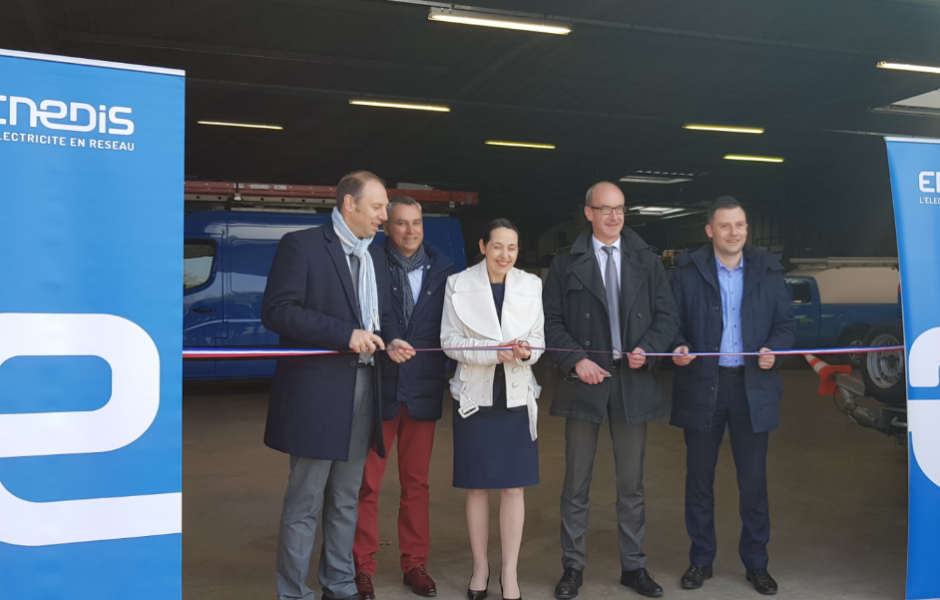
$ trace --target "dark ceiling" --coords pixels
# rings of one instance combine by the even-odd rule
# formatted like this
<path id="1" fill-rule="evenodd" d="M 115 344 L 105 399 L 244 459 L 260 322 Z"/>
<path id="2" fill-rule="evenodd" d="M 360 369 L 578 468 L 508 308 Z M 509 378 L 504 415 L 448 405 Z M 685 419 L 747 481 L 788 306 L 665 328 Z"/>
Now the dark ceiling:
<path id="1" fill-rule="evenodd" d="M 429 22 L 429 2 L 379 0 L 8 0 L 0 26 L 0 47 L 184 69 L 187 73 L 187 177 L 202 179 L 334 185 L 342 174 L 362 167 L 394 183 L 405 181 L 479 192 L 482 211 L 546 223 L 571 211 L 591 183 L 641 170 L 696 173 L 694 182 L 676 185 L 623 184 L 630 202 L 693 204 L 730 191 L 753 203 L 784 203 L 830 173 L 886 187 L 886 173 L 872 167 L 883 156 L 883 141 L 862 132 L 940 136 L 940 120 L 873 113 L 868 110 L 940 87 L 940 76 L 876 69 L 879 59 L 940 64 L 940 2 L 928 0 L 631 0 L 481 0 L 477 8 L 553 15 L 575 23 L 569 37 Z M 448 104 L 453 112 L 444 114 L 349 106 L 350 97 L 371 97 Z M 689 121 L 766 127 L 765 135 L 755 136 L 685 131 L 680 127 Z M 196 125 L 203 119 L 283 124 L 284 131 L 257 131 Z M 486 138 L 556 143 L 556 151 L 485 147 Z M 727 162 L 721 158 L 728 152 L 785 157 L 784 165 Z"/>

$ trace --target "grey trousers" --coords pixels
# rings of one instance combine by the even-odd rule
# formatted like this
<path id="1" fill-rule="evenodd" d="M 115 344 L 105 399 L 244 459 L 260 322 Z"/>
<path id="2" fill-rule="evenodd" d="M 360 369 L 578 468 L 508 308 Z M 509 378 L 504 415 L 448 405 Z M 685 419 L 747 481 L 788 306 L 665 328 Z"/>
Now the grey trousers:
<path id="1" fill-rule="evenodd" d="M 641 548 L 645 530 L 645 500 L 643 482 L 643 466 L 647 432 L 646 423 L 631 424 L 627 422 L 618 378 L 614 377 L 608 406 L 608 421 L 615 459 L 619 548 L 622 570 L 632 570 L 646 567 L 646 555 Z M 587 530 L 589 511 L 589 492 L 601 424 L 577 418 L 566 418 L 566 470 L 561 499 L 561 539 L 563 568 L 585 569 L 587 557 L 585 535 Z"/>
<path id="2" fill-rule="evenodd" d="M 277 559 L 277 591 L 279 600 L 311 600 L 316 596 L 306 583 L 316 536 L 317 520 L 322 507 L 322 544 L 318 576 L 324 595 L 334 598 L 344 598 L 356 594 L 353 543 L 358 515 L 358 498 L 373 425 L 373 367 L 357 369 L 352 431 L 348 462 L 313 459 L 291 455 L 290 460 L 291 469 L 281 518 Z"/>

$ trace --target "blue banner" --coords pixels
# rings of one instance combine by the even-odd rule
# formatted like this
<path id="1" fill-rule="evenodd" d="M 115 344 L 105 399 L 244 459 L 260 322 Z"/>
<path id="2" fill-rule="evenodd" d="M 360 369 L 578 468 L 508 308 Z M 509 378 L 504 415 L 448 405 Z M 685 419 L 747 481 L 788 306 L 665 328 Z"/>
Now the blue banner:
<path id="1" fill-rule="evenodd" d="M 909 533 L 907 599 L 940 598 L 940 579 L 937 574 L 940 551 L 940 418 L 940 313 L 935 304 L 940 295 L 940 140 L 901 138 L 886 138 L 898 241 L 908 380 L 909 477 Z"/>
<path id="2" fill-rule="evenodd" d="M 0 277 L 0 598 L 23 600 L 93 599 L 97 600 L 181 598 L 181 343 L 184 108 L 183 72 L 0 50 Z"/>

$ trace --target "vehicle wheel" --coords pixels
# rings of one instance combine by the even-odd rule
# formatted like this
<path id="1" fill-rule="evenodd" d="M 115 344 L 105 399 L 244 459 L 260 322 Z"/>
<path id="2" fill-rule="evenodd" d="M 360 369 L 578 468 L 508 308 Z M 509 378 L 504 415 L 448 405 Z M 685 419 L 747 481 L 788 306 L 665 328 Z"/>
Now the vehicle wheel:
<path id="1" fill-rule="evenodd" d="M 866 387 L 866 393 L 880 402 L 891 405 L 904 405 L 906 401 L 906 387 L 905 356 L 903 351 L 892 351 L 890 352 L 875 352 L 862 355 L 861 375 Z M 891 320 L 873 324 L 864 338 L 864 346 L 893 346 L 905 344 L 901 320 Z"/>
<path id="2" fill-rule="evenodd" d="M 840 337 L 839 344 L 840 347 L 860 347 L 864 345 L 864 341 L 869 328 L 866 326 L 853 326 L 846 329 Z M 865 356 L 859 353 L 851 354 L 835 355 L 833 363 L 846 364 L 851 366 L 855 369 L 860 369 Z"/>

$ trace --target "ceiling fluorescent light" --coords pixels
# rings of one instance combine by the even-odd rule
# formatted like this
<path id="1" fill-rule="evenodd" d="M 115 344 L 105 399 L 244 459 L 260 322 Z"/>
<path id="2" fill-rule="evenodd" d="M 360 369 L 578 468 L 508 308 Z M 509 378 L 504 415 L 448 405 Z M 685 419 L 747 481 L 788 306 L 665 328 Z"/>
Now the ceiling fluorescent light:
<path id="1" fill-rule="evenodd" d="M 205 125 L 248 128 L 258 129 L 279 130 L 283 130 L 283 127 L 278 125 L 273 125 L 257 124 L 233 122 L 215 121 L 206 121 L 202 120 L 197 122 L 198 124 Z"/>
<path id="2" fill-rule="evenodd" d="M 620 182 L 655 184 L 672 184 L 692 181 L 692 178 L 688 177 L 668 177 L 644 175 L 628 175 L 619 179 Z"/>
<path id="3" fill-rule="evenodd" d="M 651 206 L 635 206 L 628 209 L 629 212 L 644 216 L 662 216 L 683 211 L 683 208 Z"/>
<path id="4" fill-rule="evenodd" d="M 936 74 L 940 74 L 940 67 L 923 65 L 917 65 L 882 61 L 876 64 L 878 68 L 909 71 L 928 73 Z"/>
<path id="5" fill-rule="evenodd" d="M 924 117 L 931 117 L 933 118 L 940 117 L 940 110 L 934 108 L 920 107 L 913 107 L 898 105 L 890 105 L 888 106 L 869 109 L 875 113 L 891 114 L 909 116 Z M 883 134 L 890 137 L 896 134 Z M 883 135 L 879 133 L 878 135 Z"/>
<path id="6" fill-rule="evenodd" d="M 764 134 L 764 128 L 717 125 L 693 124 L 687 124 L 683 126 L 684 129 L 706 131 L 723 132 L 749 134 Z"/>
<path id="7" fill-rule="evenodd" d="M 698 214 L 704 211 L 684 210 L 679 212 L 671 214 L 662 218 L 664 220 L 682 217 Z"/>
<path id="8" fill-rule="evenodd" d="M 438 8 L 431 7 L 429 11 L 428 19 L 434 21 L 525 31 L 563 35 L 568 35 L 571 31 L 570 24 L 558 21 L 542 21 L 506 15 L 473 11 Z"/>
<path id="9" fill-rule="evenodd" d="M 437 112 L 450 112 L 451 109 L 447 106 L 430 104 L 375 100 L 361 99 L 350 99 L 349 104 L 353 105 L 377 107 L 419 110 Z"/>
<path id="10" fill-rule="evenodd" d="M 487 140 L 484 144 L 495 146 L 517 147 L 541 149 L 554 149 L 557 147 L 552 144 L 530 143 L 524 142 L 502 141 L 496 140 Z"/>
<path id="11" fill-rule="evenodd" d="M 658 217 L 662 220 L 677 218 L 701 213 L 705 211 L 699 210 L 689 209 L 681 207 L 636 206 L 628 208 L 628 213 L 632 216 L 647 216 Z"/>
<path id="12" fill-rule="evenodd" d="M 785 159 L 778 157 L 757 156 L 745 155 L 729 154 L 723 157 L 727 160 L 744 161 L 763 162 L 774 163 L 783 163 Z"/>

